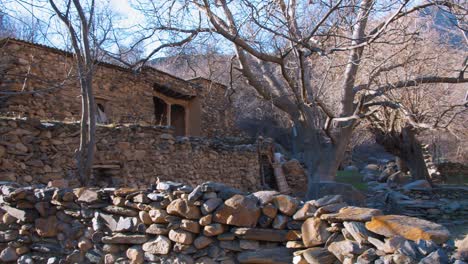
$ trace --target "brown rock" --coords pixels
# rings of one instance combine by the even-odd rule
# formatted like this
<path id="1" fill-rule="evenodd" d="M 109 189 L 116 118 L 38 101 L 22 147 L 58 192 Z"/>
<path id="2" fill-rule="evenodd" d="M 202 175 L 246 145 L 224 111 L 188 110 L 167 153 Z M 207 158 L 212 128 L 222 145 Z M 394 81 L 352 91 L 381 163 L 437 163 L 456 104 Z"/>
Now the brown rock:
<path id="1" fill-rule="evenodd" d="M 261 209 L 263 214 L 270 218 L 275 218 L 277 214 L 278 210 L 273 204 L 269 203 L 270 204 L 263 205 L 265 206 Z"/>
<path id="2" fill-rule="evenodd" d="M 299 204 L 299 202 L 294 198 L 290 196 L 286 195 L 277 195 L 279 196 L 275 196 L 273 202 L 280 212 L 286 215 L 291 216 L 295 213 Z"/>
<path id="3" fill-rule="evenodd" d="M 139 214 L 139 218 L 141 221 L 142 222 L 146 225 L 151 225 L 153 222 L 148 212 L 146 211 L 140 211 Z"/>
<path id="4" fill-rule="evenodd" d="M 93 246 L 92 242 L 88 239 L 86 238 L 82 238 L 78 243 L 78 248 L 79 248 L 81 252 L 86 252 L 93 247 Z"/>
<path id="5" fill-rule="evenodd" d="M 131 248 L 127 249 L 126 254 L 127 258 L 130 259 L 130 263 L 133 264 L 140 264 L 144 263 L 144 254 L 140 247 L 129 247 Z"/>
<path id="6" fill-rule="evenodd" d="M 398 215 L 386 215 L 384 216 L 374 216 L 371 221 L 366 223 L 366 228 L 373 232 L 387 237 L 400 236 L 410 240 L 416 241 L 420 239 L 425 240 L 432 240 L 440 245 L 449 239 L 450 233 L 446 228 L 441 225 L 425 220 L 413 217 Z"/>
<path id="7" fill-rule="evenodd" d="M 325 243 L 331 234 L 327 229 L 327 223 L 319 218 L 308 218 L 303 224 L 301 229 L 302 235 L 302 239 L 305 246 L 309 247 L 313 247 L 319 245 L 325 244 Z"/>
<path id="8" fill-rule="evenodd" d="M 325 214 L 321 215 L 320 219 L 334 222 L 351 221 L 364 222 L 369 221 L 373 216 L 382 215 L 381 211 L 377 209 L 366 208 L 360 207 L 348 206 L 341 209 L 338 213 L 330 214 Z"/>
<path id="9" fill-rule="evenodd" d="M 167 215 L 166 211 L 159 209 L 154 209 L 149 211 L 149 215 L 153 223 L 162 224 L 168 223 L 167 219 Z"/>
<path id="10" fill-rule="evenodd" d="M 169 235 L 169 239 L 177 243 L 188 245 L 192 244 L 194 240 L 194 234 L 191 233 L 183 230 L 178 229 L 176 230 L 170 230 Z"/>
<path id="11" fill-rule="evenodd" d="M 260 209 L 257 205 L 257 199 L 252 197 L 248 197 L 241 195 L 234 195 L 234 196 L 225 201 L 225 202 L 214 214 L 213 221 L 215 222 L 242 227 L 255 227 L 260 216 Z"/>
<path id="12" fill-rule="evenodd" d="M 90 203 L 94 203 L 100 201 L 99 196 L 97 192 L 93 190 L 87 189 L 82 192 L 77 200 L 79 202 Z"/>
<path id="13" fill-rule="evenodd" d="M 338 212 L 338 211 L 347 206 L 349 206 L 345 203 L 334 203 L 336 204 L 331 204 L 321 207 L 316 211 L 314 215 L 315 217 L 319 217 L 323 214 L 327 214 L 334 213 Z"/>
<path id="14" fill-rule="evenodd" d="M 332 264 L 337 260 L 334 255 L 324 248 L 311 248 L 304 250 L 302 253 L 302 255 L 308 263 L 313 264 Z"/>
<path id="15" fill-rule="evenodd" d="M 299 221 L 305 220 L 310 217 L 313 217 L 315 212 L 316 212 L 317 208 L 310 203 L 305 203 L 303 207 L 301 208 L 293 215 L 293 219 L 296 220 L 301 220 Z"/>
<path id="16" fill-rule="evenodd" d="M 276 191 L 259 191 L 252 194 L 254 196 L 259 200 L 261 205 L 265 205 L 272 202 L 274 198 L 274 196 L 279 195 L 280 193 Z"/>
<path id="17" fill-rule="evenodd" d="M 211 224 L 212 222 L 213 215 L 211 214 L 204 216 L 201 218 L 200 217 L 199 223 L 201 226 L 205 226 Z"/>
<path id="18" fill-rule="evenodd" d="M 213 223 L 213 224 L 208 225 L 204 227 L 203 235 L 204 233 L 204 235 L 209 237 L 214 236 L 216 236 L 223 233 L 224 232 L 224 228 L 222 224 L 217 223 Z"/>
<path id="19" fill-rule="evenodd" d="M 35 225 L 37 234 L 42 237 L 55 237 L 57 234 L 57 220 L 56 216 L 50 216 L 47 218 L 39 218 L 35 220 Z"/>
<path id="20" fill-rule="evenodd" d="M 186 200 L 180 199 L 176 199 L 170 203 L 166 209 L 167 213 L 169 214 L 178 216 L 183 217 L 189 219 L 197 219 L 197 220 L 201 217 L 201 213 L 200 209 L 196 206 L 192 205 Z"/>
<path id="21" fill-rule="evenodd" d="M 152 224 L 147 228 L 146 228 L 145 232 L 149 234 L 160 235 L 166 235 L 169 233 L 169 229 L 164 225 L 160 224 Z"/>
<path id="22" fill-rule="evenodd" d="M 194 233 L 198 234 L 199 232 L 200 234 L 200 226 L 198 222 L 191 220 L 186 219 L 182 219 L 180 226 L 181 229 Z"/>
<path id="23" fill-rule="evenodd" d="M 237 259 L 241 264 L 254 263 L 282 264 L 288 264 L 292 263 L 292 254 L 294 250 L 282 247 L 278 247 L 276 248 L 262 249 L 254 251 L 243 251 L 237 255 Z"/>
<path id="24" fill-rule="evenodd" d="M 142 247 L 143 251 L 153 254 L 165 255 L 169 253 L 171 248 L 171 242 L 167 237 L 159 235 L 157 238 L 149 240 L 148 242 L 144 243 Z"/>

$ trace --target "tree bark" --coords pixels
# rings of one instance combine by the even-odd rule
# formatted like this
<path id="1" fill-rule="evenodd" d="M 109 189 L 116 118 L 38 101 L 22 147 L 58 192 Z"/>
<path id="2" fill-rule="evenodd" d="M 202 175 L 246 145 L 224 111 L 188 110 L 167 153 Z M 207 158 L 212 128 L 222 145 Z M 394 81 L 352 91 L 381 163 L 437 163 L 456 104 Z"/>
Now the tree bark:
<path id="1" fill-rule="evenodd" d="M 415 130 L 411 127 L 408 126 L 403 128 L 401 132 L 396 132 L 386 133 L 382 131 L 374 132 L 376 135 L 376 141 L 384 147 L 386 151 L 398 157 L 407 167 L 413 179 L 425 179 L 431 182 L 431 181 L 427 166 L 425 162 L 422 147 L 420 141 L 416 137 Z"/>

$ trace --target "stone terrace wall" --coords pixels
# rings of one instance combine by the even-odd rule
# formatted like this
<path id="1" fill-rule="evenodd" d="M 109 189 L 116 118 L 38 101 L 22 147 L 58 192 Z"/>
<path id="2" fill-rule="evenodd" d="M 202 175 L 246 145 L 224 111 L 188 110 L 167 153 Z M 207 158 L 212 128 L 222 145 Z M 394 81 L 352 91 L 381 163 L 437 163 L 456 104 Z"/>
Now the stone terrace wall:
<path id="1" fill-rule="evenodd" d="M 243 190 L 256 190 L 260 187 L 259 162 L 256 145 L 251 142 L 229 142 L 212 139 L 196 138 L 174 138 L 171 130 L 162 127 L 146 126 L 120 126 L 114 127 L 98 126 L 97 131 L 96 156 L 94 170 L 94 183 L 98 186 L 122 186 L 146 188 L 152 184 L 156 183 L 157 179 L 178 181 L 189 184 L 198 184 L 205 181 L 218 181 Z M 74 152 L 79 142 L 79 124 L 49 123 L 42 123 L 38 120 L 0 119 L 0 181 L 14 181 L 21 184 L 41 183 L 46 184 L 51 180 L 56 180 L 64 178 L 72 179 L 76 169 L 74 157 Z M 77 180 L 71 180 L 71 186 L 78 186 Z"/>
<path id="2" fill-rule="evenodd" d="M 70 189 L 0 186 L 0 263 L 106 263 L 129 263 L 133 264 L 148 263 L 223 264 L 252 263 L 286 264 L 383 263 L 449 263 L 449 255 L 454 250 L 445 244 L 450 233 L 444 227 L 421 219 L 395 215 L 384 216 L 379 210 L 347 206 L 339 195 L 332 195 L 301 204 L 296 198 L 270 191 L 262 191 L 248 195 L 227 186 L 215 183 L 205 183 L 194 188 L 186 185 L 169 182 L 160 182 L 153 190 L 126 189 Z"/>
<path id="3" fill-rule="evenodd" d="M 457 224 L 468 224 L 468 187 L 462 186 L 440 186 L 433 188 L 423 188 L 407 190 L 403 190 L 402 193 L 398 192 L 392 192 L 388 195 L 389 199 L 390 211 L 407 215 L 424 218 L 435 222 Z"/>

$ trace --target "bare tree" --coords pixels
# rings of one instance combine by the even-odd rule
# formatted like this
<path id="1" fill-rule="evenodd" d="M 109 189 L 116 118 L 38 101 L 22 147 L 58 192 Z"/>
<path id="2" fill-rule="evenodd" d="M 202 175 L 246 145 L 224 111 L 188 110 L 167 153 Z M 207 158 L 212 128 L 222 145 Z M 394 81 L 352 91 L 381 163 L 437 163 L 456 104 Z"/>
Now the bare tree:
<path id="1" fill-rule="evenodd" d="M 96 4 L 94 0 L 90 2 L 84 7 L 79 0 L 69 0 L 63 5 L 59 5 L 53 0 L 48 0 L 50 6 L 66 28 L 69 36 L 74 53 L 77 69 L 81 92 L 81 103 L 82 107 L 81 112 L 80 143 L 77 155 L 77 165 L 79 177 L 82 184 L 87 185 L 91 175 L 95 149 L 96 107 L 93 90 L 93 78 L 96 67 L 96 58 L 99 49 L 106 38 L 107 33 L 110 32 L 110 28 L 104 28 L 96 23 Z M 96 34 L 99 30 L 103 30 L 100 34 L 100 41 Z"/>
<path id="2" fill-rule="evenodd" d="M 288 114 L 298 133 L 297 141 L 302 148 L 309 173 L 308 197 L 313 197 L 318 180 L 333 180 L 356 125 L 370 114 L 367 104 L 380 105 L 378 101 L 390 91 L 430 83 L 459 83 L 468 82 L 463 74 L 466 67 L 459 71 L 455 76 L 437 72 L 425 72 L 421 75 L 392 79 L 384 83 L 370 77 L 361 66 L 374 55 L 373 47 L 402 45 L 417 37 L 418 28 L 411 28 L 405 18 L 418 15 L 419 11 L 432 6 L 442 8 L 448 12 L 465 12 L 464 6 L 452 1 L 435 1 L 418 4 L 414 1 L 385 1 L 363 0 L 358 3 L 346 0 L 324 1 L 251 1 L 167 0 L 158 5 L 147 5 L 141 0 L 140 9 L 157 14 L 162 6 L 171 6 L 172 19 L 157 19 L 157 26 L 186 31 L 199 17 L 203 17 L 201 24 L 206 28 L 205 32 L 215 33 L 231 44 L 236 53 L 239 64 L 238 69 L 262 98 L 272 102 L 278 108 Z M 398 64 L 384 63 L 374 69 L 376 75 L 399 68 Z M 339 87 L 338 96 L 326 95 L 331 86 Z M 175 22 L 173 17 L 183 17 L 186 22 L 191 15 L 190 23 Z"/>

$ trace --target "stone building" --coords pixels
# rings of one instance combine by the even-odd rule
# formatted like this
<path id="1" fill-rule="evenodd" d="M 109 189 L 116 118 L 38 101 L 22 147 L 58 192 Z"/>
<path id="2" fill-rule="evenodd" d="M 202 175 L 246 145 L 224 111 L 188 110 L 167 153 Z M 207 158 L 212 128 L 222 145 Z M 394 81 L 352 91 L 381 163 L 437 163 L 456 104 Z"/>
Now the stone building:
<path id="1" fill-rule="evenodd" d="M 226 87 L 202 78 L 187 81 L 151 67 L 144 67 L 137 73 L 128 68 L 98 61 L 94 79 L 94 89 L 97 107 L 97 120 L 101 123 L 113 123 L 117 124 L 128 123 L 161 125 L 174 127 L 175 135 L 220 137 L 240 135 L 240 131 L 235 125 L 234 115 L 230 102 L 224 95 Z M 0 41 L 0 92 L 2 96 L 0 103 L 0 114 L 4 116 L 26 116 L 44 120 L 73 121 L 79 120 L 81 110 L 80 91 L 72 53 L 42 45 L 15 39 L 7 38 Z M 8 92 L 24 92 L 20 95 L 9 96 Z"/>

